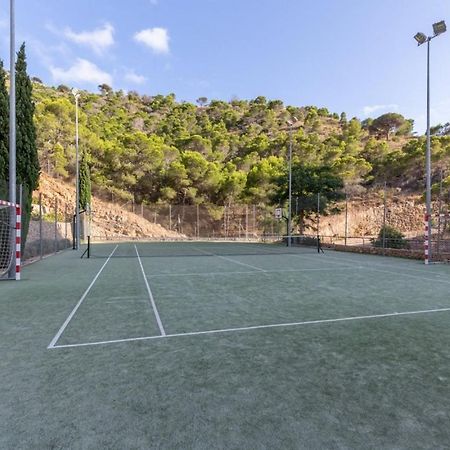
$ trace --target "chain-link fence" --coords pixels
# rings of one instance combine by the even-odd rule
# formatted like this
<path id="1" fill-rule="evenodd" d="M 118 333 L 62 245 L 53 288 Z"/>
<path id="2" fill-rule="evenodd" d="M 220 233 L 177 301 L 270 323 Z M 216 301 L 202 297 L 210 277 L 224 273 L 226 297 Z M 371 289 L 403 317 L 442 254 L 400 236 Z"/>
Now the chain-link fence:
<path id="1" fill-rule="evenodd" d="M 42 194 L 38 194 L 33 200 L 31 207 L 31 214 L 29 226 L 23 253 L 23 259 L 28 260 L 38 258 L 42 258 L 47 255 L 72 247 L 73 211 L 73 206 L 59 200 L 56 196 L 52 199 L 46 198 L 44 203 Z"/>
<path id="2" fill-rule="evenodd" d="M 286 224 L 275 219 L 273 206 L 243 205 L 183 205 L 141 204 L 137 205 L 131 202 L 121 205 L 123 209 L 142 217 L 151 223 L 159 225 L 165 229 L 178 233 L 180 238 L 203 239 L 231 239 L 254 240 L 270 236 L 283 236 L 286 232 Z"/>
<path id="3" fill-rule="evenodd" d="M 403 194 L 400 190 L 386 187 L 376 191 L 354 194 L 347 194 L 345 199 L 333 208 L 330 214 L 319 216 L 315 214 L 310 215 L 306 221 L 306 229 L 304 234 L 315 236 L 320 235 L 322 244 L 342 249 L 349 247 L 355 247 L 354 251 L 362 250 L 373 253 L 402 255 L 422 258 L 424 254 L 425 236 L 425 205 L 422 197 Z M 434 195 L 432 205 L 432 239 L 430 245 L 432 257 L 435 261 L 450 259 L 450 202 L 449 193 L 442 190 Z M 298 231 L 298 220 L 294 220 L 295 225 L 293 235 Z"/>

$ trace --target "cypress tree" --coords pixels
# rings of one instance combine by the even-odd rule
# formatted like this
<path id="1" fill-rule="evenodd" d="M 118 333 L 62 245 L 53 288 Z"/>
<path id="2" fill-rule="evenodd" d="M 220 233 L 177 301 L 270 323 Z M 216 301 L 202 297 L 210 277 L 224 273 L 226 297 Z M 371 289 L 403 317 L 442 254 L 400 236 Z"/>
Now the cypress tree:
<path id="1" fill-rule="evenodd" d="M 86 154 L 84 151 L 80 163 L 80 170 L 79 174 L 80 178 L 80 182 L 79 186 L 80 190 L 79 196 L 80 206 L 81 209 L 87 209 L 88 205 L 90 205 L 91 201 L 91 187 L 90 172 Z"/>
<path id="2" fill-rule="evenodd" d="M 8 144 L 9 142 L 9 107 L 8 92 L 6 88 L 6 73 L 3 67 L 3 63 L 0 59 L 0 198 L 7 199 L 7 189 L 8 187 L 7 182 L 8 178 L 9 156 Z"/>
<path id="3" fill-rule="evenodd" d="M 33 118 L 34 114 L 34 104 L 32 98 L 32 84 L 27 72 L 27 67 L 25 49 L 25 43 L 23 43 L 17 55 L 16 68 L 16 149 L 17 181 L 18 185 L 23 184 L 23 193 L 22 242 L 24 243 L 26 240 L 31 212 L 32 194 L 38 186 L 40 170 L 36 142 L 36 132 Z"/>

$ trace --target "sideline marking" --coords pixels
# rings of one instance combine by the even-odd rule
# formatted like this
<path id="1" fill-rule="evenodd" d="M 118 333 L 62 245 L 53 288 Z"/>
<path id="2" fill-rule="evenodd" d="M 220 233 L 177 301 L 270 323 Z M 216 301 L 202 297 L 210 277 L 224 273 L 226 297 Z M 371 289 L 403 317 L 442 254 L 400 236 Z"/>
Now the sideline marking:
<path id="1" fill-rule="evenodd" d="M 149 295 L 149 299 L 160 331 L 162 337 L 166 336 L 166 333 L 164 328 L 158 311 L 156 305 L 147 277 L 145 273 L 139 253 L 136 245 L 134 245 L 138 260 L 142 273 L 147 290 Z"/>
<path id="2" fill-rule="evenodd" d="M 261 272 L 267 272 L 264 269 L 248 264 L 238 261 L 232 259 L 224 256 L 218 255 L 214 253 L 205 251 L 196 247 L 194 247 L 194 249 L 206 255 L 211 256 L 212 256 L 226 260 L 234 263 L 237 264 L 255 269 Z"/>
<path id="3" fill-rule="evenodd" d="M 260 329 L 275 328 L 289 327 L 316 324 L 340 322 L 393 317 L 446 312 L 450 312 L 450 307 L 446 308 L 400 312 L 372 315 L 359 316 L 330 319 L 325 319 L 297 322 L 273 324 L 254 326 L 243 327 L 193 332 L 170 334 L 163 336 L 151 336 L 132 338 L 119 339 L 106 341 L 101 341 L 85 343 L 60 345 L 47 348 L 68 348 L 94 346 L 119 343 L 168 338 L 191 336 L 236 332 Z"/>
<path id="4" fill-rule="evenodd" d="M 48 348 L 54 348 L 56 343 L 59 339 L 77 311 L 97 280 L 100 275 L 110 260 L 114 253 L 118 247 L 117 244 L 111 253 L 94 278 L 86 290 L 65 321 L 48 346 Z"/>

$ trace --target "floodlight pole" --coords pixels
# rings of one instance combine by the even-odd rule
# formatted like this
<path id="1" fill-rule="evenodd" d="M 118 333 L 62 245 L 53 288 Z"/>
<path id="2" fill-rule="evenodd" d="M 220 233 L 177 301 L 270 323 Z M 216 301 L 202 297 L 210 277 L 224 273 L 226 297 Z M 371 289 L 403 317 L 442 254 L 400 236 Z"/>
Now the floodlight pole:
<path id="1" fill-rule="evenodd" d="M 79 95 L 78 91 L 74 89 L 72 93 L 75 99 L 75 136 L 76 158 L 76 194 L 75 217 L 75 240 L 76 242 L 75 249 L 79 251 L 80 245 L 80 219 L 79 196 L 79 137 L 78 114 L 78 105 Z"/>
<path id="2" fill-rule="evenodd" d="M 446 32 L 446 25 L 444 20 L 433 24 L 433 35 L 428 37 L 422 32 L 417 33 L 414 37 L 419 46 L 427 42 L 427 119 L 426 142 L 426 215 L 425 256 L 425 264 L 429 264 L 432 259 L 432 228 L 431 230 L 432 220 L 431 216 L 432 212 L 431 203 L 431 144 L 430 121 L 430 43 L 432 39 Z"/>
<path id="3" fill-rule="evenodd" d="M 291 234 L 292 212 L 292 147 L 293 143 L 292 138 L 293 125 L 291 122 L 289 125 L 289 147 L 288 170 L 288 230 L 287 243 L 288 247 L 291 247 Z"/>
<path id="4" fill-rule="evenodd" d="M 17 203 L 16 192 L 16 100 L 15 77 L 15 0 L 10 0 L 10 85 L 9 108 L 9 199 L 10 203 L 15 204 Z M 16 252 L 13 250 L 13 259 L 9 276 L 15 277 L 16 267 Z M 16 212 L 13 207 L 11 214 L 11 227 L 16 228 Z M 13 248 L 15 249 L 15 238 L 14 236 Z"/>
<path id="5" fill-rule="evenodd" d="M 427 38 L 427 120 L 426 143 L 426 211 L 428 227 L 427 228 L 428 252 L 428 263 L 432 261 L 432 223 L 431 216 L 432 212 L 431 207 L 431 144 L 430 121 L 430 42 L 432 38 Z"/>

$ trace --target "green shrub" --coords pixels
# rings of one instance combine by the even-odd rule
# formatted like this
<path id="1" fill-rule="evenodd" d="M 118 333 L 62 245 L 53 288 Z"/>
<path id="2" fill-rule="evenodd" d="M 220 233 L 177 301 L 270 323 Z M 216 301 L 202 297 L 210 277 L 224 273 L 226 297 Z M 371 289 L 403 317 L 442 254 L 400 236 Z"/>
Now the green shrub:
<path id="1" fill-rule="evenodd" d="M 405 249 L 409 249 L 409 244 L 404 235 L 398 230 L 391 226 L 387 225 L 380 229 L 377 239 L 373 241 L 374 247 L 383 247 L 383 236 L 385 240 L 385 248 Z"/>

